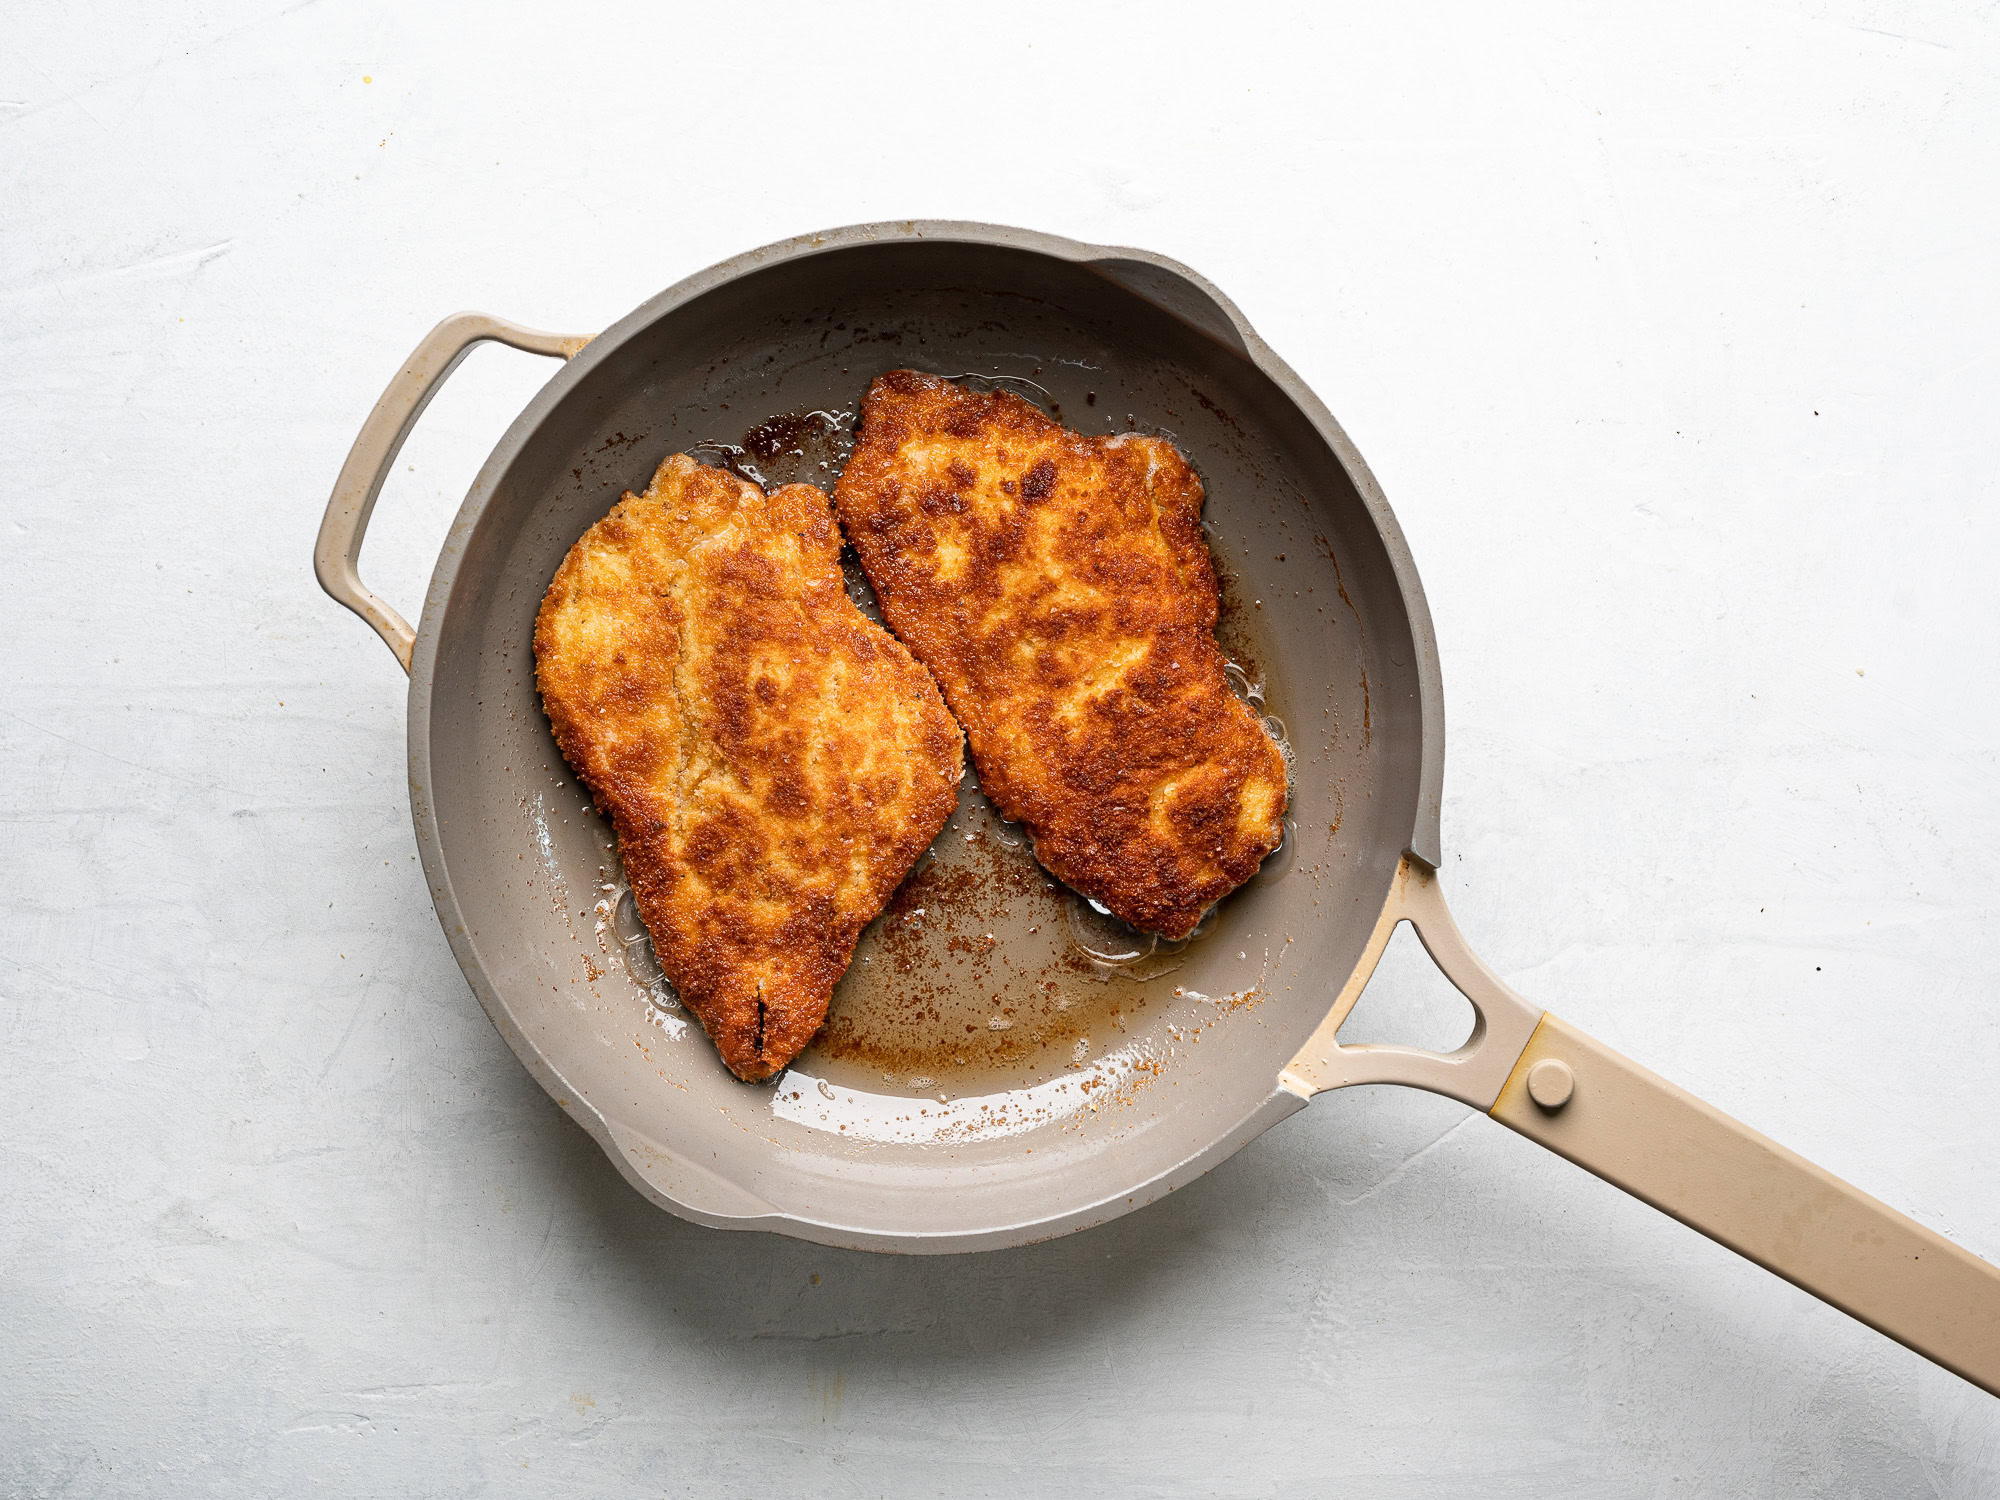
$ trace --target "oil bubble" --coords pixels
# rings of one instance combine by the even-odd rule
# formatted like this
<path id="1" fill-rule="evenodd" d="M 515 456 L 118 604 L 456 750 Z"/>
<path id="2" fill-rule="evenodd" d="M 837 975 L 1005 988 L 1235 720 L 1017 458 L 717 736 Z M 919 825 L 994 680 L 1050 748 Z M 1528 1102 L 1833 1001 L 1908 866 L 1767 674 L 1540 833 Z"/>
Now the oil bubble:
<path id="1" fill-rule="evenodd" d="M 1065 909 L 1069 937 L 1072 945 L 1096 964 L 1112 966 L 1129 965 L 1149 956 L 1158 944 L 1157 936 L 1132 928 L 1110 914 L 1109 909 L 1092 898 L 1075 895 Z"/>
<path id="2" fill-rule="evenodd" d="M 649 939 L 643 939 L 627 944 L 624 950 L 624 961 L 633 978 L 644 988 L 650 989 L 665 984 L 665 977 Z"/>
<path id="3" fill-rule="evenodd" d="M 1252 881 L 1261 884 L 1281 877 L 1291 869 L 1296 861 L 1296 851 L 1299 840 L 1298 824 L 1295 818 L 1287 815 L 1282 822 L 1280 842 L 1262 862 Z"/>
<path id="4" fill-rule="evenodd" d="M 649 934 L 639 914 L 634 893 L 628 888 L 618 895 L 612 910 L 610 925 L 613 934 L 621 944 L 628 946 L 641 941 L 649 941 Z"/>
<path id="5" fill-rule="evenodd" d="M 1265 693 L 1261 683 L 1253 681 L 1244 667 L 1233 661 L 1226 661 L 1224 668 L 1225 676 L 1233 694 L 1253 709 L 1261 710 L 1265 703 Z"/>
<path id="6" fill-rule="evenodd" d="M 1138 981 L 1152 980 L 1180 968 L 1186 949 L 1213 925 L 1214 909 L 1206 913 L 1190 936 L 1176 940 L 1134 928 L 1111 914 L 1101 903 L 1073 892 L 1065 908 L 1066 931 L 1071 947 L 1089 961 L 1096 977 L 1101 981 L 1116 977 Z"/>

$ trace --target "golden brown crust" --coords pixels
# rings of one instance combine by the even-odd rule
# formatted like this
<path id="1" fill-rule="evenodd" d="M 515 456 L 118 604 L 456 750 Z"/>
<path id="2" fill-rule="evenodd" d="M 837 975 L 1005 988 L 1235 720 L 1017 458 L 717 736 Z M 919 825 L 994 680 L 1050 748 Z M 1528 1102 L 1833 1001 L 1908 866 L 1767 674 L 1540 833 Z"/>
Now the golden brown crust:
<path id="1" fill-rule="evenodd" d="M 1006 817 L 1025 823 L 1046 868 L 1132 925 L 1177 937 L 1191 931 L 1207 907 L 1249 878 L 1280 840 L 1287 792 L 1285 759 L 1256 716 L 1230 692 L 1216 640 L 1218 588 L 1201 526 L 1202 484 L 1171 443 L 1145 436 L 1087 437 L 1061 427 L 1020 397 L 973 392 L 941 378 L 901 369 L 876 378 L 864 403 L 860 441 L 836 485 L 836 508 L 893 629 L 932 673 L 964 729 L 984 790 Z"/>
<path id="2" fill-rule="evenodd" d="M 924 668 L 848 599 L 839 565 L 840 538 L 825 494 L 804 484 L 771 493 L 677 453 L 663 461 L 644 496 L 628 494 L 572 547 L 547 590 L 534 631 L 538 686 L 559 747 L 615 825 L 624 867 L 663 968 L 735 1073 L 752 1081 L 775 1073 L 805 1047 L 820 1026 L 859 936 L 951 814 L 963 771 L 962 738 Z"/>

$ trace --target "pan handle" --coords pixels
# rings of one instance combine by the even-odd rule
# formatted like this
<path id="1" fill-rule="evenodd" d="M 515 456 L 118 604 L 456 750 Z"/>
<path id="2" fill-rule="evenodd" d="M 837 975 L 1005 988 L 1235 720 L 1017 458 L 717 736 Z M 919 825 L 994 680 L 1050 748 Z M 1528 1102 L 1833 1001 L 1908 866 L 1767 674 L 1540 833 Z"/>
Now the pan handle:
<path id="1" fill-rule="evenodd" d="M 2000 1270 L 1553 1016 L 1545 1015 L 1490 1112 L 1495 1119 L 1995 1395 L 2000 1395 Z"/>
<path id="2" fill-rule="evenodd" d="M 387 474 L 419 417 L 452 371 L 479 342 L 495 341 L 527 352 L 566 359 L 573 357 L 589 340 L 539 332 L 479 313 L 465 312 L 448 317 L 427 334 L 388 385 L 364 423 L 338 476 L 315 544 L 315 574 L 327 594 L 369 623 L 394 653 L 406 672 L 410 671 L 416 633 L 402 615 L 360 581 L 357 564 L 368 523 Z"/>
<path id="3" fill-rule="evenodd" d="M 1357 1083 L 1392 1083 L 1423 1088 L 1459 1099 L 1994 1395 L 2000 1395 L 2000 1270 L 1524 1000 L 1471 953 L 1450 917 L 1431 869 L 1405 855 L 1390 898 L 1360 966 L 1321 1027 L 1280 1076 L 1282 1086 L 1302 1096 Z M 1336 1038 L 1395 927 L 1410 920 L 1446 977 L 1471 1001 L 1480 1016 L 1466 1045 L 1447 1055 L 1406 1047 L 1338 1044 Z"/>
<path id="4" fill-rule="evenodd" d="M 1511 989 L 1469 948 L 1445 905 L 1434 870 L 1406 853 L 1399 864 L 1388 900 L 1359 963 L 1322 1023 L 1281 1074 L 1280 1085 L 1304 1098 L 1326 1090 L 1358 1084 L 1383 1083 L 1423 1088 L 1484 1110 L 1490 1109 L 1544 1013 Z M 1369 981 L 1398 924 L 1410 922 L 1442 972 L 1473 1006 L 1476 1020 L 1467 1041 L 1448 1055 L 1396 1044 L 1342 1044 L 1336 1038 Z"/>

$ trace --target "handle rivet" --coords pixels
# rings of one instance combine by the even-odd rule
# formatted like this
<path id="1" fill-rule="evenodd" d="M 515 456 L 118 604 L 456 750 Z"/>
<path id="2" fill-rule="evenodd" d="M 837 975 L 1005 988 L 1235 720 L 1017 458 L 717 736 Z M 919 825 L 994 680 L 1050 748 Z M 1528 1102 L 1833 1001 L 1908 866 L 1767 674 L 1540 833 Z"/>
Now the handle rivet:
<path id="1" fill-rule="evenodd" d="M 1545 1059 L 1538 1062 L 1529 1070 L 1526 1081 L 1527 1090 L 1532 1100 L 1543 1109 L 1550 1112 L 1558 1111 L 1569 1102 L 1575 1087 L 1575 1076 L 1568 1064 L 1556 1059 Z"/>

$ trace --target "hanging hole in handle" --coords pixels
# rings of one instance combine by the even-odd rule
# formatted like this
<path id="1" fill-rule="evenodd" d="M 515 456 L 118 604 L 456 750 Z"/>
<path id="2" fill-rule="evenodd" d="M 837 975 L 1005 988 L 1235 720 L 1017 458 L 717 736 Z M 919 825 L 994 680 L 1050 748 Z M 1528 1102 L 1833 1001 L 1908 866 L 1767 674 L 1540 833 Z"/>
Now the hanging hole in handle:
<path id="1" fill-rule="evenodd" d="M 413 624 L 420 619 L 432 574 L 459 509 L 491 451 L 511 423 L 550 379 L 553 367 L 546 361 L 490 340 L 474 346 L 439 389 L 409 435 L 386 477 L 362 544 L 358 569 L 367 586 L 404 613 Z"/>
<path id="2" fill-rule="evenodd" d="M 1473 1006 L 1442 972 L 1426 950 L 1412 923 L 1406 920 L 1397 925 L 1370 980 L 1337 1036 L 1342 1046 L 1371 1043 L 1419 1047 L 1442 1054 L 1454 1052 L 1471 1038 L 1478 1018 Z"/>

